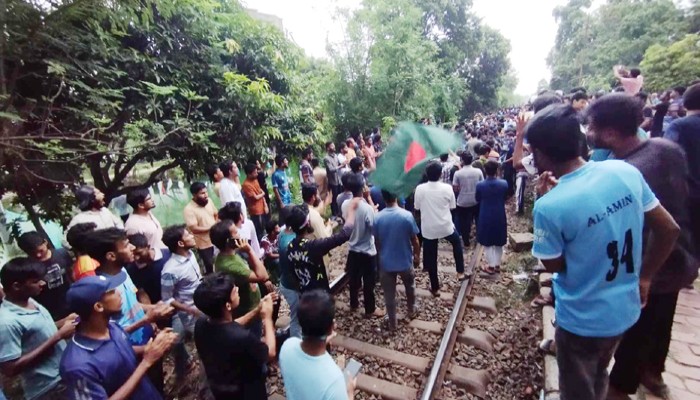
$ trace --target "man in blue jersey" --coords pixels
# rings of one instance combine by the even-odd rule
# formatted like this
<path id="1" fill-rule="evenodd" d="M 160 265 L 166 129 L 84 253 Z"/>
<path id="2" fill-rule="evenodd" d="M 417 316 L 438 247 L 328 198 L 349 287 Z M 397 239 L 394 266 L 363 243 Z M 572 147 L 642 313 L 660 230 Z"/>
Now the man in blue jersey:
<path id="1" fill-rule="evenodd" d="M 539 198 L 534 207 L 534 234 L 533 255 L 540 259 L 548 271 L 554 272 L 553 287 L 557 302 L 556 311 L 557 328 L 556 337 L 561 399 L 602 400 L 606 398 L 608 386 L 607 367 L 623 333 L 636 322 L 647 297 L 652 276 L 670 254 L 680 229 L 657 199 L 638 170 L 624 161 L 613 160 L 587 164 L 580 156 L 581 130 L 575 109 L 565 105 L 551 105 L 536 114 L 526 127 L 526 135 L 533 151 L 534 162 L 541 173 L 538 185 Z M 647 246 L 655 250 L 642 260 L 642 228 L 645 223 L 651 232 Z"/>

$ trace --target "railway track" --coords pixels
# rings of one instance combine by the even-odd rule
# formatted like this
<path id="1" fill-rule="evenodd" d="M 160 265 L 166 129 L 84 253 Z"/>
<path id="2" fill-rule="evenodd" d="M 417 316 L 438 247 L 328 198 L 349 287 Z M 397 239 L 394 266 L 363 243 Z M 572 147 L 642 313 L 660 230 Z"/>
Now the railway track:
<path id="1" fill-rule="evenodd" d="M 486 353 L 492 352 L 495 339 L 489 332 L 469 328 L 469 321 L 464 321 L 464 316 L 468 307 L 479 311 L 478 315 L 496 314 L 495 301 L 489 297 L 479 297 L 472 293 L 483 249 L 479 244 L 471 253 L 465 254 L 465 260 L 469 260 L 466 268 L 470 279 L 460 282 L 455 279 L 454 263 L 450 252 L 440 249 L 441 257 L 449 267 L 440 265 L 439 270 L 442 286 L 439 296 L 435 297 L 427 290 L 427 273 L 416 273 L 416 296 L 420 313 L 417 318 L 410 320 L 406 318 L 400 321 L 398 331 L 393 335 L 382 328 L 381 321 L 366 319 L 348 308 L 347 277 L 343 272 L 331 283 L 331 291 L 336 297 L 336 321 L 338 336 L 333 339 L 331 346 L 333 355 L 343 355 L 347 358 L 353 357 L 364 364 L 358 377 L 356 398 L 366 399 L 409 400 L 454 400 L 442 391 L 447 383 L 479 398 L 487 398 L 487 390 L 490 380 L 489 371 L 462 367 L 453 359 L 459 352 L 459 348 L 473 348 Z M 405 302 L 402 283 L 400 281 L 397 288 L 397 307 L 400 315 Z M 285 399 L 280 395 L 273 395 L 271 399 L 278 400 Z M 383 305 L 381 294 L 377 298 L 377 305 Z"/>

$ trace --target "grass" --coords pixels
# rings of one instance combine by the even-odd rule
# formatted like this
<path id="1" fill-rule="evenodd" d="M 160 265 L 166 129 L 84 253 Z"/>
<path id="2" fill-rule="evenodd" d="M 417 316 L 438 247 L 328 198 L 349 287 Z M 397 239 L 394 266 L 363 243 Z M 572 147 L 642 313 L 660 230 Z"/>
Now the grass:
<path id="1" fill-rule="evenodd" d="M 539 293 L 538 282 L 529 275 L 528 280 L 520 281 L 513 280 L 508 283 L 508 290 L 499 291 L 494 295 L 496 302 L 498 308 L 514 306 L 521 303 L 528 303 Z M 533 257 L 529 251 L 519 253 L 515 253 L 511 252 L 507 260 L 501 267 L 502 273 L 511 274 L 519 274 L 524 272 L 529 274 L 537 263 L 537 259 Z"/>

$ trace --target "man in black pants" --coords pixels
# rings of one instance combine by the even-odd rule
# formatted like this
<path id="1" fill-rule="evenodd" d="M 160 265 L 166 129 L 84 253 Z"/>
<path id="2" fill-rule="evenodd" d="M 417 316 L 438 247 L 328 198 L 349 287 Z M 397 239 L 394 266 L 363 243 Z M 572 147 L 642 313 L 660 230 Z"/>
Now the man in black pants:
<path id="1" fill-rule="evenodd" d="M 688 169 L 681 147 L 669 141 L 655 138 L 642 142 L 636 134 L 636 127 L 642 119 L 642 103 L 636 98 L 621 94 L 612 94 L 600 98 L 588 111 L 589 122 L 593 130 L 592 136 L 597 148 L 610 149 L 615 156 L 633 165 L 641 172 L 649 186 L 680 227 L 681 233 L 669 257 L 653 277 L 647 304 L 642 310 L 639 320 L 625 334 L 615 354 L 615 362 L 611 372 L 608 399 L 629 400 L 628 394 L 635 394 L 640 383 L 658 397 L 667 398 L 670 393 L 662 377 L 665 361 L 668 354 L 675 311 L 679 291 L 697 278 L 698 272 L 692 253 L 689 216 L 687 209 L 688 190 L 685 180 Z"/>
<path id="2" fill-rule="evenodd" d="M 471 165 L 473 160 L 471 154 L 467 152 L 461 154 L 462 168 L 455 173 L 452 182 L 453 188 L 457 194 L 456 203 L 457 226 L 465 248 L 469 246 L 471 228 L 472 222 L 476 223 L 479 209 L 479 205 L 476 200 L 475 196 L 477 183 L 484 179 L 483 173 L 479 169 L 475 168 Z"/>
<path id="3" fill-rule="evenodd" d="M 374 290 L 376 282 L 377 253 L 372 232 L 374 221 L 374 208 L 363 199 L 364 184 L 360 174 L 351 174 L 347 179 L 347 187 L 352 193 L 354 198 L 360 198 L 355 215 L 355 224 L 349 242 L 349 250 L 346 267 L 350 277 L 350 302 L 351 309 L 357 309 L 359 305 L 359 292 L 361 285 L 363 288 L 365 317 L 380 317 L 384 316 L 384 311 L 376 308 Z M 352 202 L 346 201 L 342 207 L 343 216 L 345 217 Z"/>
<path id="4" fill-rule="evenodd" d="M 437 269 L 438 240 L 443 238 L 449 241 L 452 246 L 458 280 L 465 279 L 463 247 L 460 242 L 460 237 L 451 219 L 450 210 L 456 208 L 456 201 L 453 189 L 451 186 L 439 181 L 442 169 L 441 164 L 432 160 L 425 169 L 428 182 L 418 185 L 415 192 L 414 206 L 420 213 L 424 269 L 428 271 L 430 277 L 431 291 L 434 296 L 438 296 L 440 287 Z"/>

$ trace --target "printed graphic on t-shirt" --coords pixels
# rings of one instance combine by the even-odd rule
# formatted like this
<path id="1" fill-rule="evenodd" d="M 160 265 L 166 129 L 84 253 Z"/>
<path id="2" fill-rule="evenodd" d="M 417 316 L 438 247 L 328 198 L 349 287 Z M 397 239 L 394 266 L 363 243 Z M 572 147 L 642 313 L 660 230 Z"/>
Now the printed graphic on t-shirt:
<path id="1" fill-rule="evenodd" d="M 48 267 L 44 280 L 47 285 L 47 289 L 54 289 L 59 287 L 63 285 L 63 271 L 59 264 L 53 264 Z"/>

